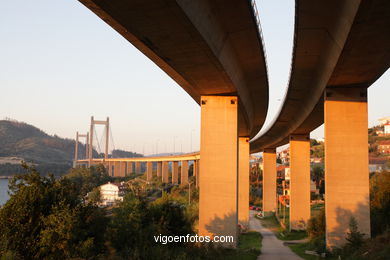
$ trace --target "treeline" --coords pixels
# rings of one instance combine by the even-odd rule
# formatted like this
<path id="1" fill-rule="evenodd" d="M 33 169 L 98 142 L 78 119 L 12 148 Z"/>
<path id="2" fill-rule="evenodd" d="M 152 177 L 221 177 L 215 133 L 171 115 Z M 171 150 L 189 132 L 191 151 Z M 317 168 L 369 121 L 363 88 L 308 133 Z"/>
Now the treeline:
<path id="1" fill-rule="evenodd" d="M 46 176 L 50 174 L 52 174 L 57 177 L 58 177 L 69 171 L 72 166 L 69 164 L 40 164 L 35 166 L 35 169 L 43 175 Z M 23 174 L 27 173 L 27 171 L 22 165 L 18 164 L 13 164 L 8 163 L 4 164 L 0 164 L 0 176 L 11 176 Z"/>
<path id="2" fill-rule="evenodd" d="M 108 175 L 106 169 L 101 165 L 96 167 L 72 169 L 69 174 L 57 180 L 53 176 L 43 177 L 35 169 L 24 165 L 28 173 L 14 177 L 10 182 L 11 195 L 9 200 L 0 210 L 0 256 L 6 259 L 226 259 L 226 256 L 237 257 L 238 251 L 231 249 L 224 249 L 193 244 L 181 243 L 162 244 L 155 241 L 155 236 L 164 235 L 195 235 L 196 231 L 197 208 L 196 197 L 190 205 L 187 200 L 188 194 L 184 188 L 178 188 L 172 189 L 172 194 L 164 194 L 161 198 L 151 201 L 146 197 L 128 190 L 123 202 L 116 207 L 105 209 L 99 208 L 95 200 L 88 199 L 86 195 L 100 185 L 109 181 L 116 181 Z"/>
<path id="3" fill-rule="evenodd" d="M 390 251 L 390 172 L 386 171 L 381 171 L 370 176 L 370 198 L 371 238 L 367 238 L 367 236 L 359 231 L 359 224 L 354 217 L 350 217 L 349 231 L 346 237 L 347 242 L 345 246 L 336 249 L 332 252 L 328 252 L 326 248 L 325 237 L 326 221 L 325 214 L 325 210 L 310 219 L 307 230 L 310 242 L 307 245 L 307 249 L 316 251 L 319 253 L 327 253 L 327 255 L 332 255 L 341 259 L 373 259 L 382 260 L 389 259 Z"/>

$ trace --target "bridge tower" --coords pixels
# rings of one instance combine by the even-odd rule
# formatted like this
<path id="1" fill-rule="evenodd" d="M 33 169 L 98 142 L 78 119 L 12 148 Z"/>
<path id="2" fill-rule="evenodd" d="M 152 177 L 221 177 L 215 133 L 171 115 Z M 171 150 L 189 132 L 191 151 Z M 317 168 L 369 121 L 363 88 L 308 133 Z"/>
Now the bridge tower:
<path id="1" fill-rule="evenodd" d="M 105 151 L 103 163 L 105 163 L 105 162 L 108 157 L 109 137 L 109 117 L 107 117 L 106 121 L 98 120 L 94 120 L 94 116 L 91 116 L 90 133 L 90 138 L 89 136 L 90 141 L 89 150 L 88 152 L 89 166 L 91 165 L 93 156 L 93 140 L 95 125 L 104 125 L 105 127 Z"/>
<path id="2" fill-rule="evenodd" d="M 78 152 L 79 138 L 86 138 L 85 147 L 86 145 L 86 158 L 88 158 L 89 140 L 89 135 L 88 131 L 86 134 L 79 134 L 78 130 L 76 133 L 75 149 L 74 158 L 73 166 L 74 168 L 77 164 L 78 156 Z"/>

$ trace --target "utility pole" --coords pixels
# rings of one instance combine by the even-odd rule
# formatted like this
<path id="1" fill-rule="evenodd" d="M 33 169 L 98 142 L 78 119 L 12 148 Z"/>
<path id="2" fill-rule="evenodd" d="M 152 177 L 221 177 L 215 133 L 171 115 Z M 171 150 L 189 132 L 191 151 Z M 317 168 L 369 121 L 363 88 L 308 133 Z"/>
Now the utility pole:
<path id="1" fill-rule="evenodd" d="M 188 182 L 189 188 L 189 194 L 188 192 L 189 198 L 189 206 L 191 203 L 191 182 Z"/>

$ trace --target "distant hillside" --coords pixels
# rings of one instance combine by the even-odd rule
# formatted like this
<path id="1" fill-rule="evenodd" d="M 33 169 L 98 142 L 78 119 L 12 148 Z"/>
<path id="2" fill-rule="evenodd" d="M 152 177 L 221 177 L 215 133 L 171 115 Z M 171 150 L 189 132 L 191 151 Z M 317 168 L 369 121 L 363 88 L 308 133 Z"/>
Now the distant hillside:
<path id="1" fill-rule="evenodd" d="M 141 154 L 130 152 L 118 149 L 114 149 L 116 150 L 112 150 L 112 158 L 126 158 L 139 157 L 143 157 L 143 155 Z"/>
<path id="2" fill-rule="evenodd" d="M 31 125 L 21 122 L 4 120 L 0 120 L 0 157 L 18 157 L 23 159 L 26 161 L 38 164 L 67 164 L 71 165 L 74 154 L 74 140 L 61 138 L 55 135 L 51 136 L 39 129 Z M 80 145 L 79 148 L 80 154 L 85 154 L 85 145 Z"/>
<path id="3" fill-rule="evenodd" d="M 74 158 L 74 147 L 75 141 L 71 139 L 66 139 L 56 136 L 50 136 L 43 131 L 33 126 L 26 123 L 13 120 L 0 120 L 0 176 L 9 176 L 26 172 L 20 166 L 20 161 L 23 160 L 27 162 L 32 163 L 36 166 L 37 170 L 43 174 L 52 173 L 56 175 L 61 175 L 66 173 L 72 166 L 72 162 Z M 119 150 L 113 150 L 113 158 L 126 157 L 142 157 L 141 154 Z M 86 150 L 86 145 L 79 143 L 79 155 L 84 157 Z M 94 158 L 102 157 L 105 155 L 99 154 L 94 150 Z"/>

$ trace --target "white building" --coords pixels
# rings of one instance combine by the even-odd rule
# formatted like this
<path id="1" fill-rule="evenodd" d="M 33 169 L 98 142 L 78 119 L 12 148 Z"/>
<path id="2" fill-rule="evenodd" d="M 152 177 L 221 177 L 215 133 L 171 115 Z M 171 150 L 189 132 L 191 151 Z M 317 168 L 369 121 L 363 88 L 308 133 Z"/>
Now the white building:
<path id="1" fill-rule="evenodd" d="M 118 201 L 123 201 L 123 191 L 124 183 L 112 183 L 108 183 L 100 186 L 101 205 L 105 206 L 109 206 L 114 204 Z"/>
<path id="2" fill-rule="evenodd" d="M 390 134 L 390 117 L 385 117 L 380 119 L 379 118 L 380 125 L 383 126 L 383 131 L 385 135 L 388 134 Z"/>

